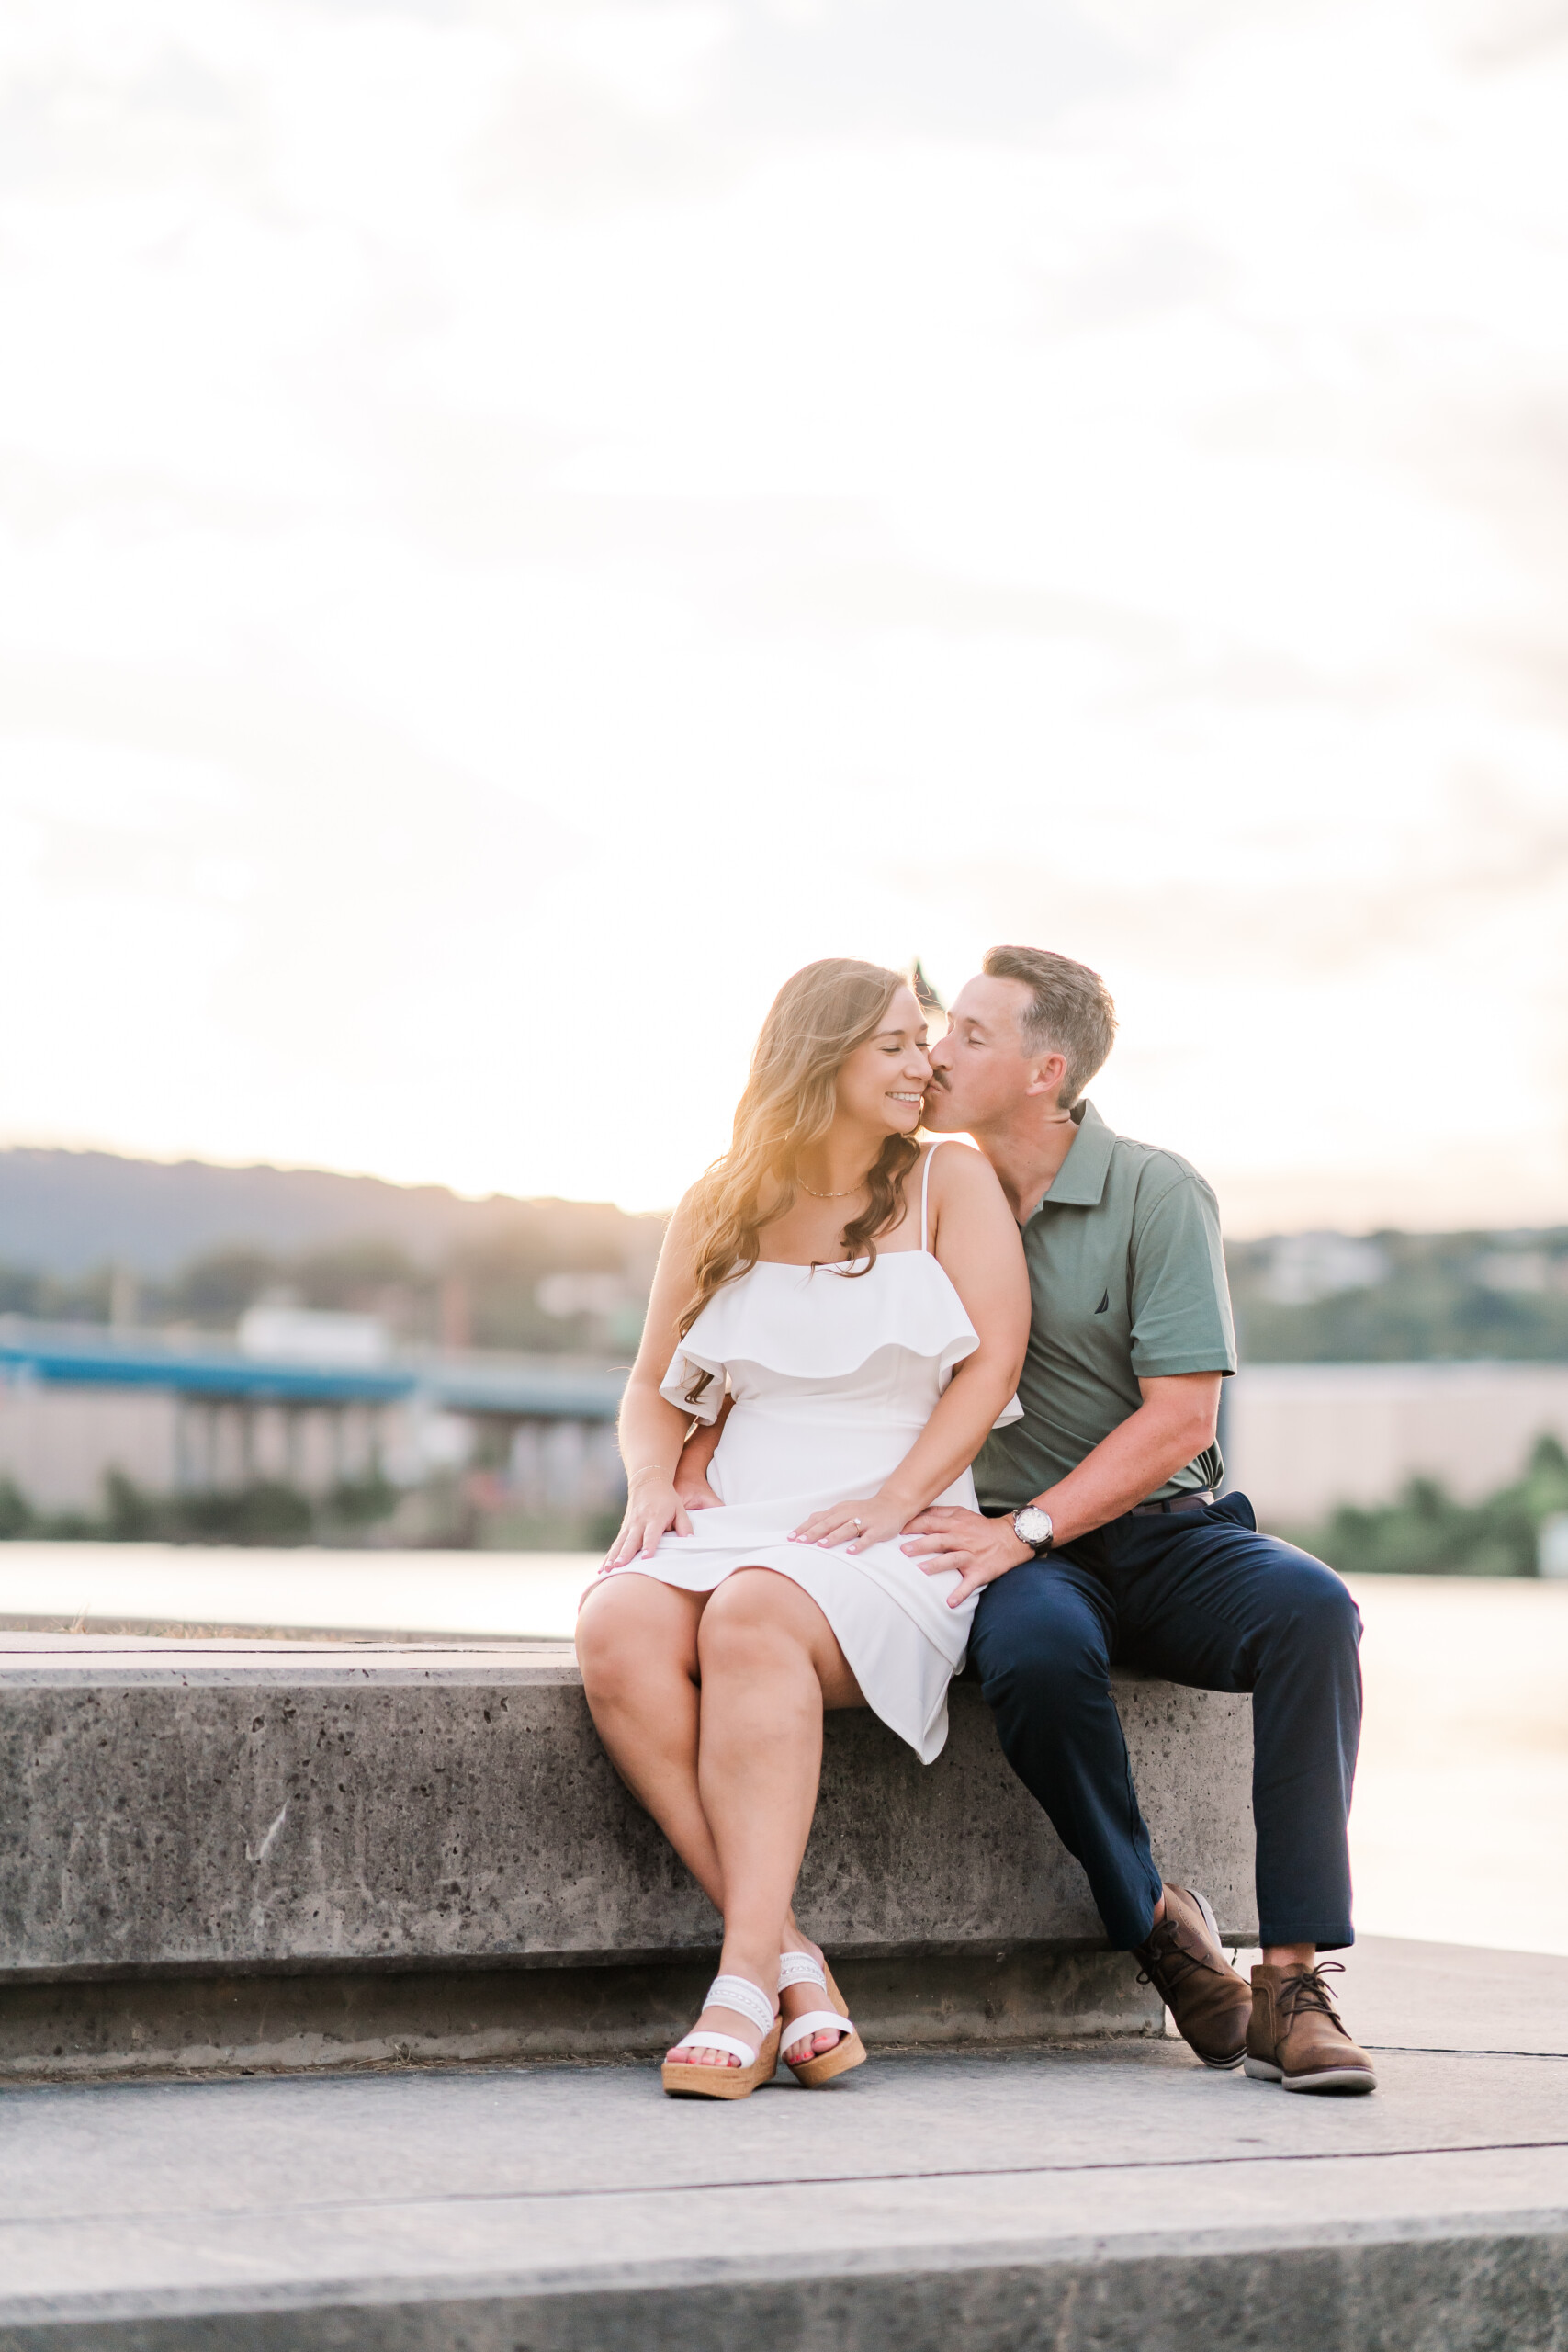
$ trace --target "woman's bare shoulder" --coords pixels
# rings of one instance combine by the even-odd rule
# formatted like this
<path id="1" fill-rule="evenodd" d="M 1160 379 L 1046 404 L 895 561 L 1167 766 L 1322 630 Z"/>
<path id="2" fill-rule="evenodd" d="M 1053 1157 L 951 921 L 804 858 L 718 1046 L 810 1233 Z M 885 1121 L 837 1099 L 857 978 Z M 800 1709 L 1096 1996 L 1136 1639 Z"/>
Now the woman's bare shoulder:
<path id="1" fill-rule="evenodd" d="M 694 1265 L 702 1223 L 700 1198 L 702 1188 L 700 1180 L 682 1195 L 667 1220 L 660 1250 L 660 1274 L 667 1283 L 671 1277 L 683 1281 L 689 1277 Z"/>
<path id="2" fill-rule="evenodd" d="M 705 1179 L 698 1179 L 682 1194 L 669 1218 L 669 1226 L 688 1226 L 693 1222 L 705 1189 Z"/>
<path id="3" fill-rule="evenodd" d="M 991 1165 L 976 1147 L 962 1138 L 938 1138 L 928 1148 L 931 1156 L 930 1182 L 931 1198 L 938 1204 L 969 1202 L 1002 1197 L 1000 1183 Z M 939 1148 L 944 1143 L 952 1148 Z"/>

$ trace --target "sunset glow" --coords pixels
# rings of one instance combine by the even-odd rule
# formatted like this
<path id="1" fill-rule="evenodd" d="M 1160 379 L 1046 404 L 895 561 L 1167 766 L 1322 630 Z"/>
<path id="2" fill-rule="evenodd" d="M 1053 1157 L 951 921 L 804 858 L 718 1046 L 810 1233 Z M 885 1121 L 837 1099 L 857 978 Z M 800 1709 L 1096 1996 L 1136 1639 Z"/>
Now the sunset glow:
<path id="1" fill-rule="evenodd" d="M 996 938 L 1055 945 L 1103 969 L 1121 1001 L 1122 1041 L 1094 1098 L 1112 1123 L 1182 1148 L 1215 1178 L 1234 1227 L 1529 1223 L 1568 1216 L 1568 876 L 1562 403 L 1568 390 L 1568 43 L 1544 8 L 1374 0 L 1351 6 L 958 0 L 472 0 L 355 6 L 306 0 L 33 0 L 0 30 L 12 157 L 0 194 L 0 584 L 6 689 L 0 723 L 0 1139 L 322 1164 L 459 1186 L 667 1204 L 723 1142 L 751 1035 L 778 981 L 821 953 L 913 957 L 950 993 Z"/>

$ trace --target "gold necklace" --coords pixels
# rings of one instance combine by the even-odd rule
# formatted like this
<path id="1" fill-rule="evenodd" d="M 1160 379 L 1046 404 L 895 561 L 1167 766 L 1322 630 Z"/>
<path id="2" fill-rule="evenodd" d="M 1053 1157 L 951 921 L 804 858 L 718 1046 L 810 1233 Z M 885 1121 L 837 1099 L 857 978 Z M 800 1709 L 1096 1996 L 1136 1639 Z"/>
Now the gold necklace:
<path id="1" fill-rule="evenodd" d="M 797 1176 L 796 1180 L 811 1197 L 824 1201 L 848 1197 L 863 1189 L 866 1181 L 863 1177 L 856 1185 L 840 1191 L 824 1193 L 818 1192 L 805 1182 L 804 1178 Z"/>

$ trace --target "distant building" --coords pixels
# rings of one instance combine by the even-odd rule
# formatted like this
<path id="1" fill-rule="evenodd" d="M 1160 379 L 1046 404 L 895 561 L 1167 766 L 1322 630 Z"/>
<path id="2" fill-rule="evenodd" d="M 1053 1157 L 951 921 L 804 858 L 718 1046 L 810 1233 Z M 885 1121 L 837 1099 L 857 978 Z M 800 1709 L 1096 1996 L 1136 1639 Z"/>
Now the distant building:
<path id="1" fill-rule="evenodd" d="M 1225 1385 L 1224 1436 L 1228 1486 L 1248 1494 L 1261 1522 L 1274 1527 L 1311 1525 L 1341 1502 L 1373 1505 L 1389 1502 L 1413 1476 L 1438 1480 L 1459 1501 L 1476 1501 L 1518 1477 L 1536 1437 L 1549 1432 L 1568 1447 L 1568 1363 L 1452 1362 L 1404 1363 L 1307 1363 L 1248 1365 Z"/>
<path id="2" fill-rule="evenodd" d="M 367 1365 L 385 1363 L 389 1351 L 389 1338 L 383 1321 L 371 1316 L 315 1310 L 290 1306 L 255 1304 L 239 1320 L 236 1336 L 241 1352 L 254 1359 L 325 1365 Z"/>
<path id="3" fill-rule="evenodd" d="M 116 1469 L 150 1495 L 216 1492 L 275 1479 L 312 1497 L 372 1476 L 413 1487 L 431 1474 L 481 1461 L 499 1465 L 503 1499 L 513 1464 L 518 1510 L 538 1493 L 556 1510 L 592 1513 L 612 1507 L 622 1488 L 614 1425 L 625 1373 L 596 1363 L 478 1351 L 392 1351 L 373 1319 L 266 1306 L 247 1314 L 236 1340 L 0 1317 L 0 1471 L 39 1512 L 91 1511 L 99 1505 L 106 1474 Z"/>
<path id="4" fill-rule="evenodd" d="M 1322 1230 L 1280 1237 L 1269 1245 L 1269 1258 L 1261 1286 L 1266 1296 L 1280 1306 L 1303 1306 L 1381 1283 L 1389 1272 L 1388 1254 L 1374 1241 Z"/>

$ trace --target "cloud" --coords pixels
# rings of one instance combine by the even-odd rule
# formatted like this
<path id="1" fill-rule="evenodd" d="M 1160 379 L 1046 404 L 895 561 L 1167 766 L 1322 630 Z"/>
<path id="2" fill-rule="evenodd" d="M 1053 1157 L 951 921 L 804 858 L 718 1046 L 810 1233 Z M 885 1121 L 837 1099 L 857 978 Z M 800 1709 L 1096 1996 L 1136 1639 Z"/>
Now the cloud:
<path id="1" fill-rule="evenodd" d="M 1009 141 L 1032 138 L 1083 98 L 1122 91 L 1146 79 L 1148 68 L 1125 42 L 1107 36 L 1089 13 L 1067 0 L 970 0 L 960 15 L 947 0 L 825 0 L 818 6 L 769 6 L 769 0 L 741 0 L 729 10 L 732 31 L 714 88 L 712 106 L 748 127 L 815 138 L 909 132 Z"/>
<path id="2" fill-rule="evenodd" d="M 784 971 L 846 947 L 960 978 L 994 935 L 1048 936 L 1114 972 L 1130 1012 L 1107 1099 L 1262 1202 L 1410 1198 L 1413 1212 L 1526 1214 L 1568 1175 L 1562 1110 L 1564 712 L 1562 696 L 1562 121 L 1568 62 L 1546 11 L 1495 17 L 1392 0 L 1346 6 L 739 0 L 478 0 L 446 7 L 154 0 L 112 28 L 84 0 L 13 9 L 0 32 L 0 99 L 15 131 L 0 219 L 9 359 L 0 388 L 0 624 L 11 653 L 15 977 L 29 1005 L 3 1072 L 11 1131 L 375 1166 L 400 1175 L 664 1202 L 721 1142 L 752 1026 Z M 1472 1075 L 1486 1068 L 1498 1137 L 1481 1182 Z M 39 984 L 39 954 L 73 939 L 71 983 Z"/>

